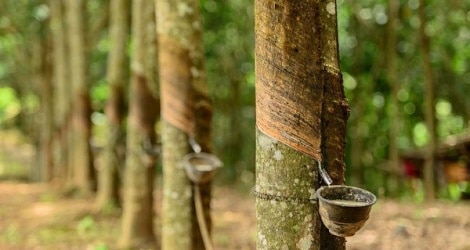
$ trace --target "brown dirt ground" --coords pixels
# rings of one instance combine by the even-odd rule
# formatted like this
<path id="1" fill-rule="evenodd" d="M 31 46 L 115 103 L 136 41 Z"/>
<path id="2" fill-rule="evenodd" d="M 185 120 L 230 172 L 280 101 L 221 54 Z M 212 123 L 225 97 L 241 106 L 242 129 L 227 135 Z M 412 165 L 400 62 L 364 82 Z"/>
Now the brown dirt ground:
<path id="1" fill-rule="evenodd" d="M 115 249 L 115 243 L 119 233 L 119 211 L 111 211 L 105 214 L 98 214 L 93 211 L 93 203 L 92 199 L 74 198 L 66 198 L 45 185 L 8 182 L 0 182 L 0 249 L 87 249 L 94 250 Z M 459 203 L 441 202 L 422 204 L 400 202 L 389 200 L 380 200 L 373 208 L 370 218 L 365 227 L 347 240 L 347 249 L 359 250 L 378 249 L 435 249 L 470 250 L 470 203 Z M 254 218 L 254 200 L 251 195 L 225 188 L 216 188 L 214 192 L 213 205 L 214 231 L 213 235 L 216 249 L 255 249 L 256 228 Z"/>
<path id="2" fill-rule="evenodd" d="M 94 211 L 93 199 L 77 198 L 68 198 L 45 185 L 8 182 L 0 182 L 0 250 L 41 249 L 84 249 L 95 250 L 116 249 L 116 240 L 119 235 L 119 211 L 115 210 L 105 214 L 99 214 Z M 217 188 L 213 195 L 213 238 L 216 249 L 254 249 L 256 228 L 254 218 L 254 199 L 250 195 L 232 191 L 226 188 Z M 162 196 L 157 192 L 157 200 Z"/>

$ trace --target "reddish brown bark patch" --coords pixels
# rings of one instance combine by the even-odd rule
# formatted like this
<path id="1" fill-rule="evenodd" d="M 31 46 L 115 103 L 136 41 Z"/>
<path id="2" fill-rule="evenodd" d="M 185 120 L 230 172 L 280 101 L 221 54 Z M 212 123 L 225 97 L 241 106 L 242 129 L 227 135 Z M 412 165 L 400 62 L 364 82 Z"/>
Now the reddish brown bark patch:
<path id="1" fill-rule="evenodd" d="M 110 97 L 107 103 L 105 110 L 105 112 L 111 122 L 117 124 L 121 124 L 124 118 L 124 115 L 126 107 L 123 88 L 119 86 L 115 86 L 111 85 L 110 92 Z"/>
<path id="2" fill-rule="evenodd" d="M 160 51 L 160 68 L 161 90 L 162 115 L 164 119 L 174 126 L 190 135 L 194 135 L 195 123 L 194 113 L 192 109 L 193 105 L 193 100 L 191 92 L 191 81 L 192 79 L 190 70 L 191 66 L 191 62 L 188 50 L 180 46 L 178 42 L 165 36 L 160 36 L 158 45 L 166 49 Z"/>
<path id="3" fill-rule="evenodd" d="M 134 71 L 132 78 L 132 86 L 134 94 L 132 98 L 131 109 L 131 114 L 134 121 L 145 130 L 146 134 L 154 134 L 154 125 L 156 121 L 159 110 L 159 103 L 157 99 L 153 96 L 148 86 L 146 77 L 135 72 Z"/>
<path id="4" fill-rule="evenodd" d="M 323 85 L 337 76 L 323 69 L 321 58 L 322 52 L 321 46 L 323 33 L 318 26 L 305 25 L 306 21 L 313 23 L 320 23 L 320 17 L 311 4 L 301 1 L 275 1 L 269 4 L 256 3 L 256 79 L 257 126 L 264 133 L 299 151 L 308 155 L 318 160 L 322 160 L 321 147 L 321 123 L 323 96 Z"/>

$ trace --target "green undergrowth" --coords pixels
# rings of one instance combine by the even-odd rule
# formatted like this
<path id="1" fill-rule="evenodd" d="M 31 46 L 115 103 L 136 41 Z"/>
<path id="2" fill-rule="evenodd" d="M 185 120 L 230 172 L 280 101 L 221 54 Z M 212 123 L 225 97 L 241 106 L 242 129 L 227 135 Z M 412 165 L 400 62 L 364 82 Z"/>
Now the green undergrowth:
<path id="1" fill-rule="evenodd" d="M 13 180 L 26 181 L 29 179 L 30 169 L 34 156 L 34 148 L 20 132 L 16 130 L 0 130 L 0 180 Z"/>
<path id="2" fill-rule="evenodd" d="M 87 249 L 98 250 L 115 249 L 115 241 L 116 237 L 119 233 L 117 218 L 113 218 L 109 216 L 99 218 L 95 218 L 91 215 L 86 215 L 77 221 L 57 222 L 46 225 L 42 225 L 32 229 L 21 226 L 23 225 L 14 224 L 4 227 L 0 227 L 0 249 L 29 249 L 33 247 L 40 247 L 36 249 L 67 249 L 67 246 L 80 247 L 80 249 Z"/>

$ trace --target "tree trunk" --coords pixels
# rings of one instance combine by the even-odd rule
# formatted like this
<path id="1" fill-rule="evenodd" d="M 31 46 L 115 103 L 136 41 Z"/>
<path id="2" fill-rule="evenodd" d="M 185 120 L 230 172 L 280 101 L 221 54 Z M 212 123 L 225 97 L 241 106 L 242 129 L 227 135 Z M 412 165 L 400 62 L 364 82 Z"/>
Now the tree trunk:
<path id="1" fill-rule="evenodd" d="M 157 1 L 158 21 L 159 54 L 161 71 L 162 113 L 163 120 L 162 127 L 163 180 L 162 237 L 162 249 L 204 249 L 201 233 L 196 218 L 194 199 L 194 191 L 184 171 L 180 166 L 182 158 L 190 151 L 188 145 L 188 136 L 193 137 L 201 145 L 203 152 L 210 152 L 211 139 L 210 134 L 210 127 L 212 116 L 212 107 L 207 95 L 203 58 L 203 46 L 201 38 L 202 27 L 199 9 L 199 1 L 193 0 L 185 0 L 175 1 L 162 0 Z M 211 230 L 210 207 L 211 183 L 200 185 L 205 216 L 209 231 Z"/>
<path id="2" fill-rule="evenodd" d="M 125 87 L 127 59 L 126 50 L 129 28 L 129 13 L 130 1 L 126 0 L 111 0 L 110 7 L 110 50 L 108 59 L 107 78 L 110 89 L 110 96 L 107 102 L 105 111 L 107 119 L 108 132 L 107 139 L 103 154 L 102 163 L 100 167 L 99 175 L 97 199 L 97 205 L 98 209 L 104 209 L 109 205 L 117 205 L 119 200 L 118 191 L 119 184 L 118 171 L 123 169 L 123 162 L 124 156 L 122 151 L 125 144 L 123 122 L 125 110 L 125 100 L 124 91 Z"/>
<path id="3" fill-rule="evenodd" d="M 187 144 L 188 137 L 186 133 L 164 120 L 162 122 L 162 161 L 163 169 L 163 189 L 162 212 L 162 232 L 161 236 L 162 242 L 162 249 L 174 250 L 178 249 L 185 250 L 191 249 L 192 244 L 191 233 L 192 227 L 191 198 L 192 200 L 191 186 L 184 170 L 179 166 L 182 159 L 189 151 Z"/>
<path id="4" fill-rule="evenodd" d="M 230 90 L 229 88 L 230 96 L 225 105 L 227 105 L 229 117 L 229 130 L 227 130 L 231 132 L 227 135 L 227 144 L 223 151 L 227 156 L 227 160 L 226 164 L 233 167 L 230 168 L 230 179 L 235 179 L 239 173 L 237 173 L 236 165 L 239 165 L 240 157 L 240 153 L 245 145 L 242 144 L 243 141 L 242 130 L 243 117 L 240 111 L 242 110 L 241 102 L 241 98 L 242 80 L 235 76 L 234 77 L 232 72 L 232 76 L 228 79 L 230 79 Z M 229 69 L 225 69 L 225 72 L 230 72 Z M 232 66 L 233 69 L 237 66 Z"/>
<path id="5" fill-rule="evenodd" d="M 389 20 L 387 30 L 387 72 L 388 82 L 391 89 L 389 107 L 390 127 L 389 138 L 390 142 L 389 147 L 389 152 L 388 156 L 391 173 L 387 175 L 387 190 L 392 195 L 397 195 L 399 190 L 399 175 L 402 171 L 400 163 L 398 146 L 397 142 L 400 130 L 400 121 L 398 97 L 398 92 L 400 87 L 397 78 L 396 49 L 396 24 L 398 20 L 397 16 L 399 7 L 399 1 L 395 0 L 388 0 L 389 12 Z"/>
<path id="6" fill-rule="evenodd" d="M 434 200 L 436 195 L 435 193 L 434 176 L 435 155 L 436 145 L 435 113 L 434 112 L 434 90 L 433 75 L 431 63 L 429 56 L 430 50 L 430 41 L 425 32 L 425 28 L 427 24 L 425 11 L 426 5 L 426 0 L 420 0 L 420 4 L 418 9 L 420 21 L 419 35 L 420 39 L 420 47 L 423 65 L 423 75 L 425 90 L 425 115 L 426 125 L 428 132 L 429 140 L 426 148 L 424 170 L 424 178 L 425 198 L 428 200 Z"/>
<path id="7" fill-rule="evenodd" d="M 345 249 L 344 238 L 331 235 L 321 223 L 314 195 L 321 182 L 317 170 L 317 164 L 312 159 L 320 161 L 332 178 L 335 184 L 344 184 L 344 159 L 346 124 L 348 113 L 348 105 L 344 95 L 338 59 L 336 15 L 336 1 L 276 1 L 256 0 L 255 4 L 256 90 L 257 137 L 256 182 L 256 214 L 258 224 L 257 249 Z"/>
<path id="8" fill-rule="evenodd" d="M 90 194 L 94 188 L 94 170 L 92 164 L 91 151 L 89 142 L 91 135 L 91 124 L 90 117 L 92 111 L 90 97 L 88 91 L 88 70 L 87 63 L 88 63 L 86 47 L 86 17 L 86 0 L 68 0 L 68 16 L 70 63 L 70 68 L 72 91 L 72 132 L 73 138 L 71 142 L 72 147 L 70 148 L 74 185 L 76 185 L 83 194 Z"/>
<path id="9" fill-rule="evenodd" d="M 38 137 L 39 141 L 38 148 L 38 154 L 39 162 L 34 169 L 33 180 L 37 181 L 48 182 L 52 180 L 53 174 L 52 136 L 53 128 L 53 103 L 52 96 L 53 92 L 52 83 L 51 64 L 50 41 L 48 25 L 48 20 L 44 19 L 39 21 L 33 25 L 31 30 L 33 33 L 31 42 L 32 54 L 32 64 L 33 80 L 38 87 L 37 90 L 39 94 L 41 111 L 38 116 L 39 120 L 38 126 L 39 124 Z"/>
<path id="10" fill-rule="evenodd" d="M 54 153 L 55 157 L 54 164 L 57 166 L 55 175 L 57 176 L 61 183 L 64 183 L 66 175 L 68 159 L 67 148 L 67 134 L 68 130 L 67 122 L 70 104 L 68 100 L 70 100 L 70 88 L 67 80 L 68 76 L 66 37 L 64 7 L 63 1 L 59 0 L 50 0 L 51 18 L 51 29 L 53 41 L 53 66 L 54 88 L 54 94 L 53 98 L 55 103 L 54 116 L 55 114 L 55 127 L 56 131 L 54 137 Z"/>
<path id="11" fill-rule="evenodd" d="M 54 125 L 54 117 L 53 108 L 54 103 L 52 98 L 54 91 L 52 83 L 52 64 L 51 56 L 52 56 L 50 47 L 49 32 L 43 34 L 40 40 L 40 47 L 39 49 L 40 61 L 38 78 L 40 82 L 41 90 L 41 106 L 42 110 L 41 125 L 41 140 L 40 144 L 41 152 L 41 173 L 42 171 L 41 181 L 46 182 L 52 181 L 54 174 L 53 152 L 52 148 Z"/>
<path id="12" fill-rule="evenodd" d="M 153 220 L 154 216 L 153 201 L 153 193 L 154 175 L 156 164 L 156 157 L 145 150 L 156 144 L 155 123 L 159 114 L 159 103 L 151 91 L 152 87 L 155 83 L 150 81 L 148 72 L 145 72 L 146 67 L 145 62 L 146 50 L 145 46 L 146 36 L 146 27 L 148 20 L 145 14 L 147 9 L 154 7 L 151 1 L 143 0 L 134 0 L 132 3 L 132 36 L 134 48 L 134 53 L 131 60 L 131 73 L 130 108 L 128 120 L 127 147 L 124 184 L 122 231 L 119 244 L 123 248 L 141 247 L 155 244 L 155 238 L 153 230 Z"/>

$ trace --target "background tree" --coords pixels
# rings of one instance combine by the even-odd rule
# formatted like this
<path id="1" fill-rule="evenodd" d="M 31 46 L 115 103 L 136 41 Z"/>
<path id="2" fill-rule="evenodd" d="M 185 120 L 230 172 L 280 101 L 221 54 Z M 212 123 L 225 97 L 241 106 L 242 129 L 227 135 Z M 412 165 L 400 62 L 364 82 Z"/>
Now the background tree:
<path id="1" fill-rule="evenodd" d="M 38 168 L 37 166 L 38 175 L 36 180 L 47 182 L 51 181 L 54 175 L 53 154 L 52 146 L 54 118 L 53 105 L 52 65 L 51 42 L 49 30 L 49 15 L 40 15 L 39 22 L 37 22 L 35 26 L 36 36 L 33 43 L 33 79 L 35 79 L 36 86 L 39 86 L 41 107 L 40 116 L 40 127 L 39 159 L 40 159 Z M 47 8 L 43 2 L 43 8 Z"/>
<path id="2" fill-rule="evenodd" d="M 435 167 L 436 140 L 435 117 L 434 108 L 435 110 L 434 94 L 433 72 L 429 55 L 430 51 L 430 42 L 425 31 L 427 24 L 427 20 L 425 12 L 426 4 L 426 0 L 420 0 L 418 9 L 420 24 L 419 30 L 420 48 L 423 67 L 423 75 L 425 94 L 424 110 L 426 126 L 429 138 L 426 148 L 425 157 L 425 162 L 423 171 L 424 175 L 425 197 L 429 200 L 434 200 L 436 191 L 434 183 L 435 179 L 434 171 Z"/>
<path id="3" fill-rule="evenodd" d="M 126 87 L 126 76 L 127 56 L 126 52 L 129 28 L 129 12 L 130 2 L 127 0 L 111 0 L 110 7 L 110 49 L 108 58 L 107 79 L 110 90 L 110 94 L 105 111 L 107 118 L 107 142 L 104 148 L 102 162 L 99 168 L 98 190 L 97 197 L 97 207 L 103 209 L 109 205 L 116 205 L 119 199 L 119 171 L 123 171 L 123 154 L 125 142 L 123 122 L 125 115 L 126 98 L 124 94 Z"/>
<path id="4" fill-rule="evenodd" d="M 91 130 L 91 122 L 90 117 L 92 112 L 89 91 L 90 86 L 88 76 L 87 42 L 86 31 L 86 0 L 69 0 L 67 5 L 68 21 L 68 38 L 70 58 L 70 77 L 72 88 L 72 139 L 70 142 L 70 162 L 73 175 L 74 184 L 85 194 L 90 194 L 94 187 L 94 177 L 95 175 L 93 167 L 90 144 Z"/>
<path id="5" fill-rule="evenodd" d="M 55 104 L 54 107 L 54 126 L 55 130 L 54 139 L 54 150 L 56 170 L 56 175 L 61 183 L 65 185 L 64 180 L 67 175 L 68 152 L 67 149 L 68 144 L 67 139 L 70 131 L 68 127 L 69 123 L 68 119 L 70 112 L 70 88 L 68 79 L 68 65 L 66 40 L 65 11 L 64 1 L 58 0 L 50 0 L 49 3 L 51 15 L 50 27 L 51 27 L 53 58 L 53 64 L 54 94 L 53 99 Z"/>
<path id="6" fill-rule="evenodd" d="M 146 15 L 148 8 L 154 8 L 152 1 L 140 0 L 132 1 L 132 30 L 131 34 L 133 46 L 133 53 L 131 57 L 131 80 L 127 137 L 127 145 L 125 173 L 123 191 L 124 189 L 122 224 L 122 231 L 119 243 L 121 247 L 132 247 L 150 244 L 154 244 L 155 238 L 153 230 L 154 211 L 153 206 L 153 194 L 154 176 L 156 164 L 156 158 L 147 151 L 152 149 L 156 142 L 155 123 L 159 115 L 159 102 L 152 90 L 157 83 L 151 81 L 146 65 L 146 33 L 147 23 L 154 21 L 154 15 Z"/>
<path id="7" fill-rule="evenodd" d="M 315 160 L 322 162 L 336 184 L 344 184 L 344 158 L 346 127 L 348 115 L 348 105 L 344 95 L 338 59 L 336 12 L 336 1 L 311 2 L 305 1 L 267 1 L 257 0 L 255 6 L 256 104 L 257 120 L 256 197 L 256 214 L 258 226 L 257 249 L 345 249 L 344 238 L 332 236 L 321 224 L 317 208 L 312 199 L 321 182 L 318 174 Z"/>
<path id="8" fill-rule="evenodd" d="M 162 249 L 204 249 L 200 231 L 198 226 L 193 202 L 194 192 L 184 170 L 180 167 L 182 158 L 191 151 L 187 142 L 190 137 L 200 144 L 204 152 L 210 152 L 210 129 L 212 114 L 211 104 L 208 99 L 205 82 L 204 56 L 202 38 L 202 27 L 199 9 L 199 2 L 194 0 L 172 1 L 157 1 L 157 10 L 160 68 L 162 100 L 162 145 L 163 175 L 162 242 Z M 204 210 L 206 211 L 205 218 L 210 230 L 210 183 L 200 186 Z"/>

